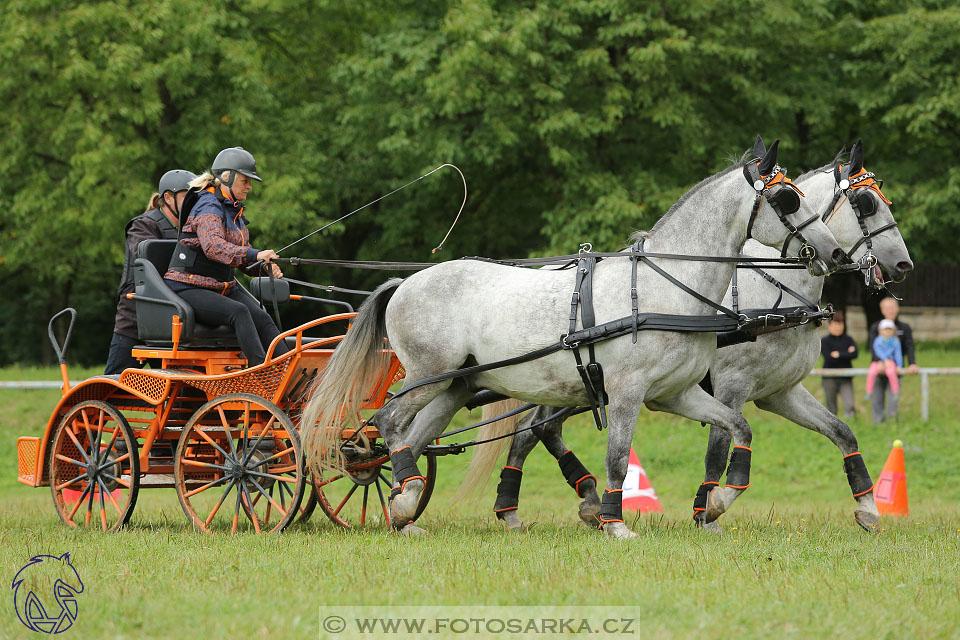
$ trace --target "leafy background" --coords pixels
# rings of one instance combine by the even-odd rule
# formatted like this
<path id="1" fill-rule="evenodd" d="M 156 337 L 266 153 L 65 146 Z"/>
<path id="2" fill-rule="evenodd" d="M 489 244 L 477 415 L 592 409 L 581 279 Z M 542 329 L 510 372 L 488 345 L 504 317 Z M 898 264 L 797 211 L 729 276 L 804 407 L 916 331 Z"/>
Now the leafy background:
<path id="1" fill-rule="evenodd" d="M 921 263 L 954 262 L 960 226 L 953 207 L 960 194 L 960 85 L 960 8 L 947 1 L 824 1 L 780 4 L 748 0 L 637 3 L 620 0 L 335 1 L 259 0 L 62 2 L 10 1 L 0 18 L 0 220 L 0 272 L 5 304 L 0 305 L 0 364 L 50 361 L 43 329 L 49 316 L 69 304 L 81 313 L 71 360 L 103 362 L 110 341 L 125 222 L 142 211 L 161 174 L 172 167 L 203 171 L 221 147 L 241 145 L 255 153 L 265 183 L 257 186 L 249 206 L 255 247 L 281 246 L 444 162 L 456 163 L 466 174 L 471 195 L 463 218 L 442 255 L 429 257 L 461 204 L 459 176 L 444 171 L 296 247 L 306 257 L 424 261 L 469 255 L 500 257 L 567 253 L 587 239 L 598 249 L 616 249 L 637 228 L 648 228 L 689 186 L 724 167 L 761 135 L 781 139 L 781 161 L 793 174 L 828 163 L 841 148 L 863 138 L 869 168 L 882 176 L 914 259 Z M 287 270 L 293 277 L 357 288 L 372 288 L 384 275 L 303 267 Z"/>

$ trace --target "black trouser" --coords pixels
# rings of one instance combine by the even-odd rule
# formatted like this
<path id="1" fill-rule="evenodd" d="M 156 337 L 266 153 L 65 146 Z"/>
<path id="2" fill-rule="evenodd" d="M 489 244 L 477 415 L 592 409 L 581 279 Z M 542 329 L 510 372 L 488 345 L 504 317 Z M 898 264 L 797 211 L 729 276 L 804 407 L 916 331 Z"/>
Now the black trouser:
<path id="1" fill-rule="evenodd" d="M 213 326 L 228 324 L 233 328 L 250 367 L 265 361 L 265 349 L 279 333 L 277 326 L 265 310 L 261 309 L 256 301 L 235 285 L 229 294 L 224 295 L 208 289 L 192 288 L 182 290 L 177 293 L 193 308 L 197 320 L 205 324 Z M 278 357 L 289 350 L 282 341 L 277 346 L 273 355 Z"/>
<path id="2" fill-rule="evenodd" d="M 139 344 L 139 340 L 115 332 L 111 341 L 107 362 L 104 373 L 108 375 L 121 374 L 126 368 L 143 368 L 145 365 L 131 355 L 131 351 L 133 347 Z"/>

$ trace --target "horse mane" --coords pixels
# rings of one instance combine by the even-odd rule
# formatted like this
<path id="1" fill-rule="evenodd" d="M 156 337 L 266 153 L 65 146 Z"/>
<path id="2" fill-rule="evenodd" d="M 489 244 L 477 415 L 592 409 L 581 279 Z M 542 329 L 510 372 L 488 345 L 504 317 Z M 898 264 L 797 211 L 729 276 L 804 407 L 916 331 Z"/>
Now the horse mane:
<path id="1" fill-rule="evenodd" d="M 802 174 L 796 178 L 796 183 L 808 177 L 815 174 L 832 170 L 848 153 L 845 147 L 839 151 L 831 162 L 816 169 L 810 170 Z"/>
<path id="2" fill-rule="evenodd" d="M 656 233 L 660 226 L 697 191 L 735 170 L 743 167 L 748 158 L 752 155 L 752 150 L 747 150 L 740 156 L 739 160 L 734 160 L 732 165 L 721 171 L 704 179 L 691 188 L 677 200 L 649 231 L 639 231 L 634 233 L 630 238 L 633 243 L 642 238 L 646 238 Z"/>

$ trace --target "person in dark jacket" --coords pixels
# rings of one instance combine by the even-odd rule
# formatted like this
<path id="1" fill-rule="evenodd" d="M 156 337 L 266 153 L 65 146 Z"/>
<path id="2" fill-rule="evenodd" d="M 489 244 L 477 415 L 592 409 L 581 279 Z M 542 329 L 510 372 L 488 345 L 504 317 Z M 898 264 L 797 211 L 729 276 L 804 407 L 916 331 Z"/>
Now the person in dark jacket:
<path id="1" fill-rule="evenodd" d="M 857 357 L 858 351 L 856 343 L 851 336 L 846 333 L 843 312 L 837 311 L 828 324 L 829 334 L 821 338 L 821 353 L 824 359 L 824 368 L 831 369 L 852 369 L 852 360 Z M 845 417 L 851 418 L 856 416 L 855 399 L 852 377 L 829 377 L 824 376 L 822 380 L 825 396 L 826 406 L 831 413 L 838 415 L 837 395 L 839 394 L 843 403 Z"/>
<path id="2" fill-rule="evenodd" d="M 172 170 L 165 173 L 159 181 L 158 192 L 153 195 L 145 212 L 129 221 L 125 228 L 125 255 L 123 272 L 117 294 L 118 299 L 114 330 L 104 374 L 110 375 L 117 374 L 128 368 L 142 368 L 143 364 L 131 356 L 131 349 L 137 344 L 138 333 L 135 304 L 125 296 L 135 291 L 134 264 L 140 242 L 152 239 L 176 239 L 178 234 L 178 216 L 190 182 L 198 177 L 193 173 L 183 170 Z"/>
<path id="3" fill-rule="evenodd" d="M 234 277 L 234 268 L 249 266 L 262 261 L 277 279 L 283 275 L 273 260 L 279 256 L 272 250 L 260 250 L 250 247 L 244 203 L 255 181 L 263 182 L 256 172 L 256 162 L 251 153 L 239 147 L 223 149 L 214 160 L 211 173 L 205 173 L 191 183 L 191 188 L 199 189 L 199 195 L 185 222 L 168 270 L 164 275 L 165 282 L 193 308 L 196 319 L 208 325 L 230 324 L 250 367 L 265 362 L 266 349 L 279 332 L 275 323 L 250 295 L 241 288 Z M 277 356 L 287 352 L 288 348 L 281 341 L 272 355 Z"/>
<path id="4" fill-rule="evenodd" d="M 916 374 L 919 370 L 916 360 L 914 344 L 911 327 L 898 319 L 900 309 L 897 300 L 891 297 L 887 297 L 880 301 L 880 310 L 884 319 L 892 320 L 896 327 L 896 335 L 900 342 L 904 362 L 908 365 L 904 373 Z M 899 403 L 899 394 L 894 394 L 890 388 L 889 382 L 885 376 L 880 376 L 876 382 L 876 386 L 871 395 L 871 399 L 873 419 L 875 423 L 881 423 L 888 417 L 894 417 L 898 411 Z M 868 336 L 868 344 L 873 345 L 876 338 L 879 334 L 879 320 L 871 325 Z M 881 359 L 875 354 L 871 347 L 872 361 L 877 361 Z"/>

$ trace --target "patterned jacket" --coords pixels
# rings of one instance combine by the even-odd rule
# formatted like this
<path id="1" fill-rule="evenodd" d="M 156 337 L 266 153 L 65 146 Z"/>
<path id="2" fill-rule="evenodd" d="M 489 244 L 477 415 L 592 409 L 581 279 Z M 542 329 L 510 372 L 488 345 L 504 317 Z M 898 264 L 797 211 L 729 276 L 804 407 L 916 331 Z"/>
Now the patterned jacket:
<path id="1" fill-rule="evenodd" d="M 197 237 L 180 238 L 183 244 L 201 250 L 208 259 L 232 267 L 238 267 L 254 263 L 259 251 L 249 245 L 249 233 L 242 203 L 230 199 L 225 189 L 221 188 L 221 197 L 217 196 L 213 187 L 209 187 L 199 197 L 182 229 L 183 234 L 196 234 Z M 168 270 L 163 277 L 175 292 L 191 287 L 210 289 L 226 295 L 235 285 L 236 281 L 224 282 L 206 276 L 178 271 Z"/>

